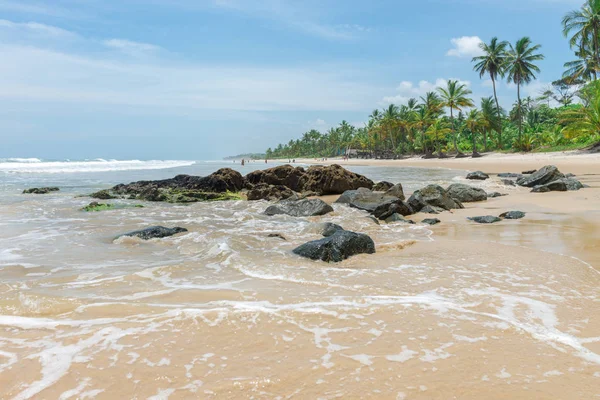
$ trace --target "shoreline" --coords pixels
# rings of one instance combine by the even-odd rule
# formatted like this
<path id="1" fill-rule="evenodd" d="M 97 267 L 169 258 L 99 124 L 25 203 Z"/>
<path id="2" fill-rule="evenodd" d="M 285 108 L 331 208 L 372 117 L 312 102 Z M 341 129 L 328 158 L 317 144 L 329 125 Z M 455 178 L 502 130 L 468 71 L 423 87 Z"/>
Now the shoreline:
<path id="1" fill-rule="evenodd" d="M 496 244 L 521 247 L 575 258 L 600 273 L 600 154 L 579 154 L 575 152 L 515 154 L 489 154 L 485 157 L 473 159 L 433 159 L 411 158 L 400 160 L 329 159 L 325 162 L 307 159 L 296 159 L 297 163 L 316 165 L 327 165 L 337 163 L 344 167 L 353 166 L 448 169 L 467 171 L 480 170 L 490 175 L 487 185 L 498 183 L 491 190 L 509 194 L 502 197 L 492 198 L 482 202 L 464 203 L 465 208 L 435 215 L 419 213 L 406 217 L 416 222 L 433 217 L 440 219 L 441 223 L 430 228 L 433 232 L 434 243 L 416 243 L 415 249 L 427 245 L 432 253 L 440 251 L 450 242 L 470 242 L 483 247 Z M 525 170 L 538 169 L 548 164 L 555 165 L 564 173 L 574 173 L 581 182 L 589 187 L 578 191 L 539 193 L 530 193 L 530 188 L 503 186 L 496 174 L 504 172 L 520 173 Z M 484 225 L 472 223 L 466 218 L 481 215 L 496 215 L 508 210 L 518 210 L 528 213 L 524 219 L 516 221 L 504 221 L 496 224 Z M 475 186 L 481 186 L 480 181 L 469 181 L 465 179 L 459 182 Z"/>

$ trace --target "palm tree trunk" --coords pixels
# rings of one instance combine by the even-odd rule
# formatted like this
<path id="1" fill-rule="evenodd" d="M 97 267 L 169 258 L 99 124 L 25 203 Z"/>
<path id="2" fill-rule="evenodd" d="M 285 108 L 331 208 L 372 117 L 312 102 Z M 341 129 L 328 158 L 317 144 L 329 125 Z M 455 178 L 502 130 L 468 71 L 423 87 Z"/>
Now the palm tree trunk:
<path id="1" fill-rule="evenodd" d="M 500 128 L 498 132 L 498 141 L 500 149 L 501 151 L 502 149 L 502 128 L 501 111 L 498 100 L 496 90 L 496 85 L 495 80 L 493 75 L 491 75 L 491 77 L 493 85 L 493 89 L 495 101 L 497 108 L 498 116 L 499 120 Z"/>
<path id="2" fill-rule="evenodd" d="M 521 146 L 522 126 L 522 111 L 520 95 L 520 80 L 518 80 L 517 83 L 518 104 L 518 125 L 519 129 L 518 134 L 518 139 L 519 147 Z"/>
<path id="3" fill-rule="evenodd" d="M 476 140 L 476 136 L 474 132 L 472 132 L 472 147 L 473 155 L 476 155 L 477 153 Z"/>
<path id="4" fill-rule="evenodd" d="M 453 141 L 454 149 L 458 156 L 459 153 L 460 155 L 460 152 L 458 150 L 457 144 L 457 140 L 454 123 L 453 113 L 453 109 L 454 108 L 450 107 L 451 115 L 451 124 L 453 137 Z"/>
<path id="5" fill-rule="evenodd" d="M 488 133 L 487 130 L 488 129 L 484 130 L 484 152 L 487 152 L 488 150 L 487 133 Z"/>

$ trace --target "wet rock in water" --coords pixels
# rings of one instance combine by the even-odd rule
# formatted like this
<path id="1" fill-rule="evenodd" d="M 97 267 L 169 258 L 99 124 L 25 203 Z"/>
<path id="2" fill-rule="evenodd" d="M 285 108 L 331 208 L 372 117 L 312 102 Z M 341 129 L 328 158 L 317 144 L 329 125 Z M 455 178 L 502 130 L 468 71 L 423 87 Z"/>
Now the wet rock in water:
<path id="1" fill-rule="evenodd" d="M 373 192 L 369 189 L 365 188 L 358 188 L 360 189 L 346 191 L 342 194 L 340 196 L 335 202 L 335 203 L 342 204 L 349 204 L 360 194 L 371 193 Z"/>
<path id="2" fill-rule="evenodd" d="M 306 172 L 304 168 L 300 167 L 294 167 L 290 165 L 283 165 L 263 170 L 254 171 L 245 176 L 245 180 L 249 183 L 254 185 L 261 184 L 280 186 L 284 186 L 296 192 L 301 192 L 302 188 L 300 184 L 300 179 Z"/>
<path id="3" fill-rule="evenodd" d="M 373 186 L 372 191 L 384 192 L 388 190 L 392 187 L 394 186 L 394 184 L 390 182 L 384 181 L 382 181 L 377 183 Z"/>
<path id="4" fill-rule="evenodd" d="M 498 197 L 507 196 L 507 194 L 505 194 L 497 192 L 491 192 L 487 194 L 488 199 L 489 198 L 494 198 Z"/>
<path id="5" fill-rule="evenodd" d="M 334 234 L 339 231 L 343 231 L 344 229 L 340 226 L 336 224 L 329 222 L 327 222 L 322 224 L 321 236 L 328 237 Z"/>
<path id="6" fill-rule="evenodd" d="M 435 225 L 440 223 L 441 221 L 439 219 L 435 218 L 428 218 L 423 220 L 422 219 L 422 223 L 429 225 Z"/>
<path id="7" fill-rule="evenodd" d="M 203 177 L 184 175 L 179 175 L 173 178 L 153 181 L 141 181 L 117 185 L 108 190 L 109 195 L 117 197 L 150 201 L 157 201 L 177 203 L 186 203 L 202 201 L 229 200 L 237 200 L 242 199 L 237 193 L 247 185 L 240 173 L 228 168 L 223 168 L 210 175 Z"/>
<path id="8" fill-rule="evenodd" d="M 114 205 L 110 204 L 101 203 L 95 202 L 91 202 L 90 204 L 86 206 L 81 209 L 82 211 L 91 212 L 103 211 L 105 210 L 114 209 Z"/>
<path id="9" fill-rule="evenodd" d="M 516 182 L 514 180 L 508 179 L 502 179 L 501 181 L 504 185 L 511 186 L 516 186 Z"/>
<path id="10" fill-rule="evenodd" d="M 441 208 L 428 205 L 424 206 L 419 212 L 424 213 L 434 214 L 438 214 L 444 211 L 446 211 L 445 210 Z"/>
<path id="11" fill-rule="evenodd" d="M 481 171 L 470 172 L 466 177 L 466 179 L 473 180 L 485 180 L 489 178 L 489 175 Z"/>
<path id="12" fill-rule="evenodd" d="M 276 233 L 270 233 L 272 234 L 268 234 L 267 237 L 272 238 L 278 238 L 282 240 L 287 241 L 287 239 L 282 234 Z"/>
<path id="13" fill-rule="evenodd" d="M 298 217 L 320 216 L 334 211 L 330 205 L 319 199 L 305 199 L 296 201 L 285 200 L 270 206 L 265 210 L 264 214 L 270 216 L 283 214 Z"/>
<path id="14" fill-rule="evenodd" d="M 527 214 L 521 211 L 508 211 L 508 212 L 501 213 L 499 217 L 505 219 L 520 219 L 524 217 Z"/>
<path id="15" fill-rule="evenodd" d="M 415 224 L 415 222 L 414 221 L 409 219 L 405 219 L 402 215 L 397 213 L 394 213 L 384 219 L 387 224 L 392 223 L 399 222 L 409 224 Z"/>
<path id="16" fill-rule="evenodd" d="M 155 226 L 151 227 L 126 233 L 121 235 L 117 237 L 117 239 L 121 237 L 137 237 L 144 240 L 147 240 L 155 238 L 162 238 L 172 236 L 179 233 L 187 232 L 188 230 L 180 227 L 168 228 L 161 226 Z"/>
<path id="17" fill-rule="evenodd" d="M 102 200 L 108 200 L 117 198 L 117 197 L 110 194 L 109 190 L 101 190 L 97 192 L 91 194 L 90 197 Z"/>
<path id="18" fill-rule="evenodd" d="M 538 171 L 535 169 L 532 170 L 522 171 L 522 174 L 525 175 L 529 175 L 534 173 Z"/>
<path id="19" fill-rule="evenodd" d="M 385 193 L 385 195 L 399 198 L 401 200 L 405 200 L 405 196 L 404 194 L 402 185 L 399 183 L 389 188 Z"/>
<path id="20" fill-rule="evenodd" d="M 57 187 L 42 187 L 38 188 L 32 188 L 26 189 L 21 193 L 26 194 L 47 194 L 53 192 L 55 192 L 61 190 Z"/>
<path id="21" fill-rule="evenodd" d="M 410 215 L 414 213 L 412 209 L 408 204 L 401 200 L 397 199 L 382 204 L 373 210 L 373 216 L 380 220 L 385 220 L 393 214 L 399 214 L 405 216 Z"/>
<path id="22" fill-rule="evenodd" d="M 548 165 L 542 168 L 529 176 L 525 176 L 517 180 L 517 184 L 521 186 L 529 187 L 533 187 L 543 185 L 555 181 L 559 179 L 564 178 L 564 175 L 558 170 L 556 166 Z"/>
<path id="23" fill-rule="evenodd" d="M 501 178 L 521 178 L 522 176 L 522 174 L 514 173 L 499 173 L 497 176 Z"/>
<path id="24" fill-rule="evenodd" d="M 444 210 L 459 209 L 464 208 L 460 202 L 451 198 L 448 194 L 445 189 L 438 185 L 429 185 L 424 188 L 415 191 L 409 199 L 408 204 L 414 212 L 418 212 L 427 206 L 430 206 L 440 208 Z"/>
<path id="25" fill-rule="evenodd" d="M 375 217 L 374 217 L 370 215 L 366 217 L 368 219 L 378 225 L 380 225 L 379 219 L 378 221 Z"/>
<path id="26" fill-rule="evenodd" d="M 474 202 L 483 201 L 487 200 L 487 193 L 482 189 L 471 186 L 465 184 L 455 183 L 457 184 L 452 184 L 447 188 L 447 192 L 450 197 L 461 202 Z"/>
<path id="27" fill-rule="evenodd" d="M 322 195 L 337 194 L 341 194 L 348 190 L 355 190 L 362 187 L 370 189 L 374 186 L 374 182 L 362 175 L 351 172 L 336 164 L 328 166 L 313 166 L 309 167 L 305 174 L 300 179 L 299 183 L 303 191 L 313 191 Z"/>
<path id="28" fill-rule="evenodd" d="M 293 250 L 294 253 L 300 256 L 314 260 L 321 260 L 327 262 L 339 262 L 357 254 L 371 254 L 375 253 L 375 245 L 372 239 L 368 235 L 343 230 L 335 232 L 333 235 L 324 238 L 306 243 Z"/>
<path id="29" fill-rule="evenodd" d="M 285 186 L 281 185 L 273 185 L 262 183 L 260 183 L 253 186 L 253 188 L 248 190 L 246 194 L 248 201 L 263 200 L 267 200 L 271 201 L 278 200 L 282 200 L 291 198 L 295 196 L 295 192 Z"/>
<path id="30" fill-rule="evenodd" d="M 489 224 L 501 221 L 502 219 L 497 217 L 488 215 L 489 216 L 482 216 L 470 217 L 466 218 L 468 219 L 475 222 L 483 224 Z"/>
<path id="31" fill-rule="evenodd" d="M 396 201 L 400 201 L 400 199 L 394 196 L 389 196 L 385 194 L 373 192 L 367 189 L 363 189 L 352 193 L 344 193 L 335 203 L 344 203 L 348 198 L 349 200 L 347 204 L 351 207 L 365 211 L 372 212 L 379 207 Z"/>

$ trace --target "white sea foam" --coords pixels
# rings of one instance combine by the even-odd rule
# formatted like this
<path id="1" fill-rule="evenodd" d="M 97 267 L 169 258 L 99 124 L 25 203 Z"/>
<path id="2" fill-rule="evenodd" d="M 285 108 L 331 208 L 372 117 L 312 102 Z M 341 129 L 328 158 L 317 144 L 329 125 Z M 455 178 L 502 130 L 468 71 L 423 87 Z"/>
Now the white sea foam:
<path id="1" fill-rule="evenodd" d="M 0 172 L 17 173 L 52 173 L 56 174 L 63 173 L 96 172 L 139 170 L 150 170 L 174 168 L 193 165 L 196 162 L 187 160 L 152 160 L 148 161 L 134 160 L 110 161 L 98 159 L 97 160 L 83 161 L 13 161 L 0 162 Z"/>

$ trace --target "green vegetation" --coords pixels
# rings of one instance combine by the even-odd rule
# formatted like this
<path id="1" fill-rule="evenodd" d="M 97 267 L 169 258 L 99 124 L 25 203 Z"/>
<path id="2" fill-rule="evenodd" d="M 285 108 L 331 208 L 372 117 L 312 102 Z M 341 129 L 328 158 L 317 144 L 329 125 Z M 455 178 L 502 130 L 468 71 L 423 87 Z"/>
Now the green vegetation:
<path id="1" fill-rule="evenodd" d="M 264 160 L 265 158 L 265 154 L 263 153 L 248 153 L 244 154 L 240 154 L 238 155 L 225 157 L 224 160 L 239 160 L 243 159 L 248 160 L 248 159 L 253 160 Z"/>
<path id="2" fill-rule="evenodd" d="M 522 37 L 513 44 L 494 37 L 489 42 L 479 44 L 483 55 L 473 58 L 474 69 L 482 79 L 491 79 L 493 92 L 490 97 L 481 98 L 477 108 L 466 85 L 457 80 L 448 80 L 445 86 L 426 94 L 419 99 L 412 98 L 402 105 L 391 104 L 383 110 L 375 109 L 363 127 L 354 127 L 345 121 L 324 133 L 314 130 L 304 133 L 301 138 L 266 150 L 265 158 L 331 157 L 346 154 L 350 148 L 359 156 L 392 158 L 400 155 L 419 154 L 442 157 L 449 151 L 461 156 L 463 152 L 472 152 L 476 157 L 478 149 L 501 151 L 543 151 L 577 149 L 596 144 L 600 141 L 600 84 L 596 81 L 600 67 L 600 0 L 586 0 L 581 8 L 567 13 L 562 21 L 563 32 L 573 50 L 576 59 L 565 63 L 564 75 L 536 97 L 521 98 L 522 87 L 532 82 L 540 71 L 538 64 L 545 57 L 540 52 L 541 45 L 533 43 L 529 37 Z M 516 90 L 516 101 L 509 110 L 502 109 L 497 100 L 496 85 L 501 78 L 514 85 Z M 553 101 L 559 106 L 553 107 Z"/>
<path id="3" fill-rule="evenodd" d="M 123 205 L 121 204 L 117 205 L 113 204 L 93 202 L 88 205 L 82 208 L 81 210 L 87 212 L 96 212 L 110 210 L 128 208 L 143 208 L 144 206 L 139 204 L 133 205 Z"/>

